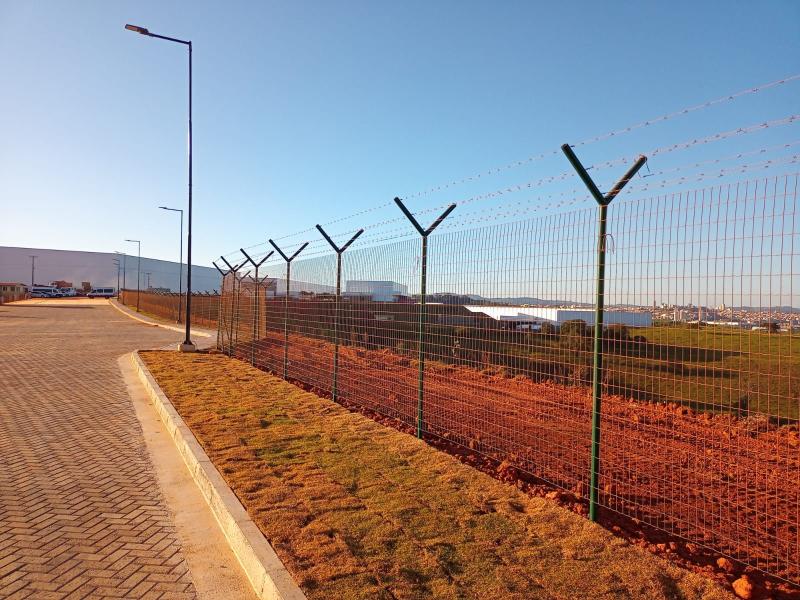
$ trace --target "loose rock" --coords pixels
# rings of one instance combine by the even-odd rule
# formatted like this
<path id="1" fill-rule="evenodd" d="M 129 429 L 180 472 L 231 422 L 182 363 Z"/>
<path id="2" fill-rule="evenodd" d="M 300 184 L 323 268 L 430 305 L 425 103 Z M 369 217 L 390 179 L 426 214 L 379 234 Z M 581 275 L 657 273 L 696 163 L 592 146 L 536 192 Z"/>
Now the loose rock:
<path id="1" fill-rule="evenodd" d="M 753 596 L 753 585 L 747 575 L 744 575 L 733 582 L 732 586 L 734 591 L 738 597 L 747 600 L 751 599 Z"/>

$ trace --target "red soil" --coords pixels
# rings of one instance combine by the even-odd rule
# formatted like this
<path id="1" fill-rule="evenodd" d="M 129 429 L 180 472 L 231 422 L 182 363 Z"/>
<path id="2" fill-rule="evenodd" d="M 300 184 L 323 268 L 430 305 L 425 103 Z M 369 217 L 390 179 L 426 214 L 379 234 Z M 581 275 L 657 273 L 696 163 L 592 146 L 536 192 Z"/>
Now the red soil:
<path id="1" fill-rule="evenodd" d="M 634 542 L 730 582 L 746 571 L 766 594 L 800 598 L 800 446 L 797 425 L 776 428 L 761 420 L 693 412 L 680 406 L 637 402 L 618 396 L 603 397 L 600 484 L 601 523 Z M 537 494 L 546 495 L 585 515 L 591 430 L 591 400 L 587 389 L 535 383 L 524 377 L 510 378 L 465 367 L 428 363 L 425 375 L 424 421 L 427 439 L 475 466 Z M 416 361 L 392 352 L 346 346 L 340 347 L 339 402 L 379 417 L 389 425 L 412 431 L 416 423 L 418 370 Z M 288 378 L 328 395 L 331 391 L 333 345 L 320 340 L 290 335 Z M 282 376 L 284 344 L 278 335 L 256 343 L 255 363 Z M 727 571 L 715 563 L 720 554 L 741 562 L 732 569 Z M 250 361 L 252 346 L 240 343 L 235 355 Z M 561 488 L 556 492 L 541 483 Z M 794 583 L 781 582 L 766 573 Z"/>

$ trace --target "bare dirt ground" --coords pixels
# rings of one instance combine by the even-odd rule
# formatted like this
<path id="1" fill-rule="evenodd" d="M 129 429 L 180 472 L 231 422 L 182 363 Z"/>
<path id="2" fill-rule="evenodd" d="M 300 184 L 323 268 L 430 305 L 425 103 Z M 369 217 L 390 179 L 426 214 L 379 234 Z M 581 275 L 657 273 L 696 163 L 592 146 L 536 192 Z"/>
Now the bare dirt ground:
<path id="1" fill-rule="evenodd" d="M 425 443 L 247 365 L 217 354 L 149 352 L 141 354 L 159 383 L 276 551 L 310 598 L 482 598 L 724 598 L 730 595 L 711 580 L 690 572 L 631 545 L 589 521 L 542 498 L 536 498 L 469 467 Z"/>
<path id="2" fill-rule="evenodd" d="M 731 582 L 745 571 L 770 593 L 800 598 L 800 531 L 800 448 L 797 425 L 776 427 L 766 420 L 697 413 L 676 405 L 642 403 L 617 396 L 604 397 L 600 494 L 602 524 L 645 547 Z M 586 513 L 590 430 L 590 399 L 586 390 L 532 382 L 524 377 L 511 379 L 494 372 L 430 363 L 426 370 L 425 425 L 430 441 L 507 481 L 553 484 L 564 491 L 549 495 L 580 513 Z M 407 430 L 416 423 L 418 365 L 414 360 L 388 351 L 341 347 L 338 399 L 344 404 L 382 416 L 385 422 Z M 332 344 L 292 334 L 289 347 L 289 377 L 325 394 L 331 392 Z M 257 342 L 256 364 L 281 375 L 283 367 L 283 344 L 276 340 Z M 249 361 L 252 355 L 250 345 L 241 343 L 236 354 Z M 547 494 L 547 488 L 532 486 L 536 493 Z"/>

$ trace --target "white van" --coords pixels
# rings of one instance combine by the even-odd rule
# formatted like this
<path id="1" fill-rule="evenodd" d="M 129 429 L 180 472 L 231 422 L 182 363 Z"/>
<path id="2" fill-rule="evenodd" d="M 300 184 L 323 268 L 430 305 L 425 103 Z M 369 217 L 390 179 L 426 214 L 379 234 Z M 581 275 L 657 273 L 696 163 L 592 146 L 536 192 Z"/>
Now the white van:
<path id="1" fill-rule="evenodd" d="M 116 292 L 115 288 L 94 288 L 86 295 L 90 298 L 109 298 L 115 296 Z"/>

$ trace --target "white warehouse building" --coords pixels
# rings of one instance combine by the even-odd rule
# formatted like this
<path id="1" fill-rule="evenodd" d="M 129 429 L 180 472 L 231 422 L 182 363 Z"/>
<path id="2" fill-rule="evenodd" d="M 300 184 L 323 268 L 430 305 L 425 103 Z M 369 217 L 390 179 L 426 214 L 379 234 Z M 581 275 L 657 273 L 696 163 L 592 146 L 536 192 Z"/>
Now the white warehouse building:
<path id="1" fill-rule="evenodd" d="M 396 300 L 398 296 L 408 296 L 408 286 L 392 281 L 358 280 L 348 280 L 346 282 L 344 295 L 352 297 L 368 297 L 377 302 L 391 302 Z"/>
<path id="2" fill-rule="evenodd" d="M 464 308 L 474 313 L 482 313 L 498 321 L 516 322 L 520 324 L 543 323 L 550 323 L 559 326 L 568 321 L 575 320 L 582 320 L 588 325 L 594 325 L 595 312 L 593 308 L 569 308 L 549 307 L 537 308 L 506 306 L 465 306 Z M 652 327 L 652 315 L 648 312 L 639 312 L 615 310 L 605 310 L 604 315 L 604 325 L 621 324 L 632 327 Z"/>

